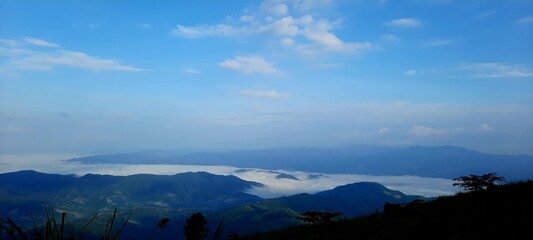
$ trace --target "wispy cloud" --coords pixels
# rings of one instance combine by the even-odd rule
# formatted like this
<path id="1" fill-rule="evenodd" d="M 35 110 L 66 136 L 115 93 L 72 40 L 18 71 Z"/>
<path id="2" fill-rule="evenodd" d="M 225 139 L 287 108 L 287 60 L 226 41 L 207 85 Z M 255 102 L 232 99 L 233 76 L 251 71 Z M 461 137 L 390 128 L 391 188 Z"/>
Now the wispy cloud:
<path id="1" fill-rule="evenodd" d="M 192 68 L 184 68 L 183 71 L 184 72 L 188 74 L 200 74 L 201 72 L 200 70 Z"/>
<path id="2" fill-rule="evenodd" d="M 422 46 L 425 47 L 440 47 L 455 44 L 456 42 L 456 40 L 452 39 L 431 39 L 433 40 L 428 40 L 423 43 Z"/>
<path id="3" fill-rule="evenodd" d="M 14 40 L 8 40 L 4 41 L 10 45 L 5 48 L 0 48 L 0 55 L 7 57 L 7 60 L 4 64 L 4 69 L 10 69 L 14 70 L 18 69 L 35 70 L 50 70 L 59 67 L 70 67 L 87 69 L 99 71 L 143 71 L 144 69 L 129 65 L 126 65 L 117 60 L 107 59 L 89 55 L 87 53 L 76 51 L 71 51 L 59 49 L 59 44 L 51 43 L 44 40 L 26 37 L 22 42 Z M 54 47 L 54 51 L 46 51 L 38 49 L 18 48 L 14 46 L 22 46 L 25 44 L 29 44 L 34 46 L 47 47 Z"/>
<path id="4" fill-rule="evenodd" d="M 151 29 L 154 27 L 150 24 L 146 23 L 143 23 L 139 26 L 141 26 L 141 28 L 147 29 Z"/>
<path id="5" fill-rule="evenodd" d="M 430 136 L 439 135 L 454 134 L 459 133 L 463 131 L 463 128 L 461 127 L 454 128 L 450 129 L 444 128 L 434 128 L 421 125 L 414 125 L 409 129 L 407 133 L 410 135 L 415 136 Z"/>
<path id="6" fill-rule="evenodd" d="M 480 130 L 483 131 L 493 131 L 494 129 L 494 127 L 485 123 L 484 123 L 480 125 Z"/>
<path id="7" fill-rule="evenodd" d="M 48 70 L 60 66 L 64 66 L 88 69 L 100 71 L 142 71 L 143 69 L 127 65 L 123 65 L 120 61 L 100 58 L 92 56 L 82 52 L 68 51 L 61 50 L 61 51 L 49 53 L 43 52 L 36 53 L 13 60 L 10 64 L 16 68 L 38 70 Z"/>
<path id="8" fill-rule="evenodd" d="M 416 75 L 417 73 L 417 71 L 415 70 L 407 70 L 402 73 L 405 75 Z"/>
<path id="9" fill-rule="evenodd" d="M 31 129 L 22 127 L 20 127 L 12 125 L 7 125 L 9 126 L 0 127 L 0 133 L 16 133 L 27 132 L 31 131 Z"/>
<path id="10" fill-rule="evenodd" d="M 27 37 L 23 39 L 25 42 L 35 46 L 46 47 L 58 47 L 59 45 L 57 44 L 48 42 L 44 40 L 32 38 Z"/>
<path id="11" fill-rule="evenodd" d="M 393 34 L 382 34 L 380 37 L 381 41 L 390 42 L 394 42 L 402 40 L 397 35 Z"/>
<path id="12" fill-rule="evenodd" d="M 533 16 L 526 16 L 528 17 L 524 17 L 516 20 L 515 22 L 516 24 L 527 25 L 533 24 Z"/>
<path id="13" fill-rule="evenodd" d="M 275 1 L 265 1 L 260 4 L 259 11 L 269 14 L 267 15 L 278 16 L 284 16 L 288 14 L 289 8 L 286 4 L 281 2 Z"/>
<path id="14" fill-rule="evenodd" d="M 171 34 L 175 35 L 180 37 L 192 39 L 209 37 L 218 36 L 234 36 L 242 34 L 248 32 L 248 30 L 244 28 L 234 28 L 233 26 L 226 24 L 219 24 L 215 25 L 209 25 L 191 26 L 189 27 L 181 25 L 177 25 L 175 29 L 171 30 Z"/>
<path id="15" fill-rule="evenodd" d="M 18 42 L 14 40 L 8 39 L 0 39 L 0 45 L 11 47 L 14 47 L 18 45 Z"/>
<path id="16" fill-rule="evenodd" d="M 474 15 L 474 20 L 480 20 L 488 17 L 492 15 L 497 12 L 494 10 L 488 10 L 490 11 L 486 11 L 479 14 L 475 16 Z"/>
<path id="17" fill-rule="evenodd" d="M 387 133 L 391 131 L 392 130 L 388 128 L 384 126 L 382 127 L 378 130 L 378 133 L 382 135 Z"/>
<path id="18" fill-rule="evenodd" d="M 256 73 L 272 75 L 277 75 L 281 73 L 281 70 L 275 68 L 273 64 L 267 61 L 263 57 L 257 56 L 235 56 L 234 58 L 230 59 L 224 61 L 219 63 L 219 66 L 230 69 L 242 72 L 246 74 L 251 74 Z"/>
<path id="19" fill-rule="evenodd" d="M 261 98 L 272 99 L 276 100 L 278 99 L 285 98 L 287 94 L 283 94 L 273 90 L 268 91 L 254 90 L 242 90 L 236 93 L 236 94 L 240 96 L 246 97 Z"/>
<path id="20" fill-rule="evenodd" d="M 475 78 L 514 78 L 529 77 L 533 77 L 533 69 L 522 65 L 512 65 L 501 63 L 467 63 L 461 65 L 461 70 L 469 72 L 467 73 Z"/>
<path id="21" fill-rule="evenodd" d="M 185 26 L 180 24 L 170 31 L 172 35 L 191 39 L 211 37 L 244 37 L 250 35 L 261 35 L 270 42 L 278 42 L 282 49 L 290 49 L 302 55 L 315 55 L 326 52 L 333 53 L 359 53 L 366 50 L 379 49 L 379 46 L 366 42 L 348 42 L 341 39 L 334 33 L 334 29 L 339 28 L 341 24 L 341 20 L 330 20 L 325 15 L 315 16 L 311 10 L 318 6 L 328 6 L 332 4 L 332 1 L 313 1 L 301 0 L 289 5 L 280 1 L 272 1 L 268 0 L 261 3 L 258 9 L 254 10 L 247 9 L 246 14 L 236 18 L 240 21 L 227 21 L 223 23 L 208 25 Z"/>
<path id="22" fill-rule="evenodd" d="M 403 27 L 417 27 L 422 25 L 422 23 L 419 19 L 411 18 L 401 18 L 397 19 L 393 19 L 385 23 L 386 26 Z"/>

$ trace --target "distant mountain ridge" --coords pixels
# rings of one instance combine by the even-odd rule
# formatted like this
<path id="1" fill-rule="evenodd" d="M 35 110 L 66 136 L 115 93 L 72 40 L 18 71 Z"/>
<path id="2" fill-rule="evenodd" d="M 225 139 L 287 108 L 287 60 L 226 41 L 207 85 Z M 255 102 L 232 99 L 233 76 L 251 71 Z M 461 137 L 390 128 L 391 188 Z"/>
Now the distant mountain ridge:
<path id="1" fill-rule="evenodd" d="M 528 179 L 533 177 L 533 156 L 527 155 L 515 155 L 489 154 L 454 146 L 441 146 L 437 147 L 415 146 L 401 149 L 388 147 L 360 146 L 352 146 L 351 147 L 320 149 L 322 148 L 279 148 L 256 150 L 210 153 L 206 152 L 181 154 L 170 156 L 141 156 L 136 153 L 117 155 L 101 155 L 70 159 L 66 161 L 88 164 L 105 163 L 140 164 L 170 164 L 193 165 L 224 165 L 242 168 L 257 168 L 275 170 L 281 169 L 325 173 L 344 173 L 382 175 L 413 175 L 425 177 L 453 178 L 468 174 L 481 174 L 489 172 L 495 172 L 512 180 Z"/>

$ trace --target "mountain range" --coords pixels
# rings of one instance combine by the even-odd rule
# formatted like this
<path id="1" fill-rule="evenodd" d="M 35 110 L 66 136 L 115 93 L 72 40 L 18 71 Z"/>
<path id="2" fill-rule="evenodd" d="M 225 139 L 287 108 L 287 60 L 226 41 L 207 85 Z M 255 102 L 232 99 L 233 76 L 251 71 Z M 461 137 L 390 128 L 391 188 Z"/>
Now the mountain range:
<path id="1" fill-rule="evenodd" d="M 259 183 L 245 181 L 233 176 L 220 176 L 203 172 L 185 173 L 168 176 L 141 174 L 128 176 L 117 176 L 88 174 L 84 176 L 48 174 L 31 171 L 21 171 L 10 173 L 0 174 L 0 217 L 9 217 L 23 224 L 32 224 L 30 215 L 38 215 L 43 212 L 43 206 L 53 207 L 57 212 L 67 212 L 71 223 L 82 224 L 95 213 L 99 211 L 108 214 L 115 208 L 119 209 L 121 215 L 129 217 L 130 221 L 124 233 L 125 238 L 142 238 L 151 232 L 156 223 L 162 218 L 167 217 L 172 220 L 169 227 L 158 231 L 158 237 L 179 236 L 185 218 L 196 211 L 204 212 L 208 216 L 211 226 L 223 218 L 227 232 L 249 233 L 284 227 L 299 223 L 295 218 L 305 211 L 329 211 L 340 212 L 347 216 L 356 216 L 382 210 L 384 203 L 403 203 L 423 197 L 406 195 L 400 192 L 389 189 L 377 183 L 354 183 L 314 194 L 304 194 L 272 199 L 265 199 L 246 193 L 250 188 L 261 187 Z"/>
<path id="2" fill-rule="evenodd" d="M 281 169 L 325 173 L 344 173 L 378 175 L 414 175 L 423 177 L 452 178 L 469 174 L 481 174 L 489 172 L 495 172 L 511 180 L 527 179 L 533 177 L 533 156 L 523 155 L 488 154 L 464 148 L 452 146 L 440 146 L 436 147 L 416 146 L 405 148 L 399 148 L 375 146 L 351 146 L 338 148 L 315 148 L 303 147 L 221 152 L 206 152 L 190 153 L 173 151 L 150 151 L 131 153 L 92 156 L 70 159 L 65 161 L 87 164 L 103 164 L 110 163 L 133 164 L 167 164 L 190 165 L 223 165 L 241 168 L 257 168 L 273 170 Z"/>

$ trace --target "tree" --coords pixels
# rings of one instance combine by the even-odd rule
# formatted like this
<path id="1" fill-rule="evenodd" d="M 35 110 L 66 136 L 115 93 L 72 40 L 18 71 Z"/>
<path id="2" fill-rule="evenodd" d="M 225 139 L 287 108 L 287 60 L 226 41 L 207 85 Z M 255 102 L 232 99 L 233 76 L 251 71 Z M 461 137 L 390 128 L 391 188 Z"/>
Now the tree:
<path id="1" fill-rule="evenodd" d="M 505 178 L 497 175 L 496 173 L 488 173 L 480 176 L 478 175 L 461 176 L 463 177 L 454 178 L 455 183 L 453 183 L 453 186 L 457 186 L 464 189 L 464 190 L 469 192 L 476 191 L 485 190 L 492 187 L 497 183 L 501 183 L 505 182 Z"/>
<path id="2" fill-rule="evenodd" d="M 298 217 L 299 220 L 307 224 L 321 224 L 330 222 L 341 214 L 342 213 L 335 212 L 315 211 L 307 211 L 303 213 L 302 213 L 300 217 Z"/>
<path id="3" fill-rule="evenodd" d="M 205 225 L 207 225 L 207 221 L 202 213 L 198 212 L 193 214 L 188 218 L 187 219 L 183 229 L 185 237 L 186 240 L 203 240 L 209 232 L 209 228 Z"/>

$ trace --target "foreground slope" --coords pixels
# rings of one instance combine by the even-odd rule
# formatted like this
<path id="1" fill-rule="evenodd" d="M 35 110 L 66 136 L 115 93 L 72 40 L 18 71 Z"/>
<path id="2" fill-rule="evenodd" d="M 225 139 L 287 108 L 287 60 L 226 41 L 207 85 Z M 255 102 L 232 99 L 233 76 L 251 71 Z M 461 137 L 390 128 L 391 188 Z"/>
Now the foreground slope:
<path id="1" fill-rule="evenodd" d="M 417 201 L 403 205 L 386 204 L 383 213 L 377 213 L 362 217 L 320 225 L 303 225 L 276 231 L 242 237 L 242 239 L 347 239 L 484 239 L 529 239 L 533 212 L 533 181 L 527 181 L 500 186 L 484 191 L 465 193 L 460 193 L 454 196 L 442 197 L 426 202 Z"/>
<path id="2" fill-rule="evenodd" d="M 361 182 L 340 186 L 334 189 L 321 192 L 314 194 L 300 194 L 291 196 L 265 200 L 250 204 L 244 205 L 217 213 L 212 216 L 216 219 L 223 218 L 227 224 L 226 229 L 231 232 L 248 233 L 270 230 L 288 226 L 298 224 L 297 218 L 302 213 L 308 211 L 326 211 L 342 213 L 346 217 L 352 217 L 370 213 L 382 210 L 385 203 L 405 203 L 417 199 L 424 199 L 419 196 L 406 195 L 398 191 L 391 190 L 380 184 L 367 182 Z"/>

